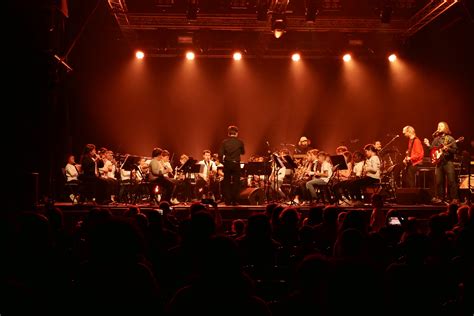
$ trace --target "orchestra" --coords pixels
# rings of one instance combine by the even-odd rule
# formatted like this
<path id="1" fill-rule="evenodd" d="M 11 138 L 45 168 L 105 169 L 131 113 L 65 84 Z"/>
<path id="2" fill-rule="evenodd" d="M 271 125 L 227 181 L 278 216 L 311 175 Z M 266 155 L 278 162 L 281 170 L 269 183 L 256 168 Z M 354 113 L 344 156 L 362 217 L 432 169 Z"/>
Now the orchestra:
<path id="1" fill-rule="evenodd" d="M 392 192 L 401 187 L 415 187 L 418 183 L 414 177 L 418 176 L 416 167 L 422 163 L 424 151 L 420 140 L 416 135 L 413 126 L 405 126 L 402 134 L 408 138 L 408 149 L 402 161 L 386 161 L 384 154 L 392 149 L 382 146 L 380 141 L 365 146 L 362 151 L 350 152 L 346 146 L 338 146 L 334 154 L 342 156 L 348 168 L 341 170 L 333 165 L 331 154 L 309 147 L 310 140 L 303 135 L 294 150 L 290 151 L 287 146 L 266 156 L 253 155 L 248 161 L 236 163 L 227 153 L 227 164 L 236 165 L 240 170 L 235 169 L 236 174 L 240 174 L 240 180 L 237 185 L 239 192 L 249 187 L 264 190 L 267 201 L 284 202 L 295 205 L 309 204 L 316 200 L 321 200 L 326 203 L 357 205 L 362 202 L 365 188 L 374 187 Z M 132 198 L 140 184 L 145 184 L 150 188 L 147 192 L 149 202 L 163 200 L 176 204 L 209 198 L 219 202 L 228 201 L 236 204 L 235 193 L 226 193 L 225 176 L 225 155 L 214 154 L 208 149 L 203 150 L 201 160 L 196 160 L 184 153 L 179 156 L 179 161 L 176 165 L 169 151 L 158 148 L 153 149 L 152 157 L 139 157 L 132 168 L 124 168 L 124 161 L 129 155 L 114 154 L 110 149 L 102 148 L 97 154 L 94 145 L 87 144 L 80 164 L 76 164 L 73 155 L 68 155 L 65 170 L 66 181 L 78 181 L 91 188 L 95 199 L 108 203 L 129 203 L 138 199 Z M 456 144 L 459 140 L 454 140 L 446 122 L 440 122 L 433 141 L 423 140 L 428 150 L 438 150 L 443 155 L 436 165 L 436 189 L 433 202 L 457 202 L 459 197 L 455 176 L 453 160 L 457 149 Z M 398 177 L 398 173 L 403 173 L 403 184 L 392 180 Z M 287 160 L 294 160 L 296 167 L 289 167 Z M 240 146 L 236 140 L 231 138 L 232 146 Z M 236 184 L 235 180 L 231 180 L 233 188 Z"/>

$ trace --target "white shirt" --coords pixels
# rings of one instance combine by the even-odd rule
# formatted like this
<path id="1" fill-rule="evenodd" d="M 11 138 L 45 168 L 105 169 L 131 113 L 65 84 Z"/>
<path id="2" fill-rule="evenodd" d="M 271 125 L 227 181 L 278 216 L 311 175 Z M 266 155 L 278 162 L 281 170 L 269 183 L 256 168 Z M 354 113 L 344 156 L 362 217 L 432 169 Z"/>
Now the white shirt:
<path id="1" fill-rule="evenodd" d="M 354 176 L 360 177 L 362 174 L 363 167 L 364 165 L 364 161 L 360 161 L 360 162 L 355 163 L 353 167 L 353 173 L 356 175 Z"/>
<path id="2" fill-rule="evenodd" d="M 131 171 L 127 170 L 126 170 L 122 168 L 123 169 L 120 169 L 121 180 L 123 181 L 127 181 L 131 179 Z"/>
<path id="3" fill-rule="evenodd" d="M 380 169 L 381 164 L 380 161 L 379 156 L 375 155 L 366 160 L 365 171 L 366 169 L 366 176 L 376 179 L 380 179 L 381 170 Z"/>
<path id="4" fill-rule="evenodd" d="M 67 182 L 71 181 L 78 180 L 78 172 L 75 166 L 75 165 L 70 164 L 68 163 L 65 168 L 66 178 L 67 178 Z"/>
<path id="5" fill-rule="evenodd" d="M 163 174 L 163 176 L 169 178 L 169 174 L 173 169 L 170 162 L 168 160 L 167 162 L 163 162 L 163 165 L 165 169 L 165 171 L 169 171 Z"/>
<path id="6" fill-rule="evenodd" d="M 115 166 L 110 160 L 106 160 L 102 169 L 104 178 L 110 178 L 115 179 L 115 171 L 116 167 Z M 111 171 L 108 170 L 111 168 Z"/>
<path id="7" fill-rule="evenodd" d="M 332 175 L 332 167 L 330 163 L 326 161 L 324 161 L 321 166 L 321 173 L 325 173 L 326 171 L 327 176 L 322 176 L 318 178 L 320 179 L 327 183 Z"/>
<path id="8" fill-rule="evenodd" d="M 213 171 L 215 174 L 217 171 L 217 166 L 214 161 L 210 160 L 212 161 L 207 162 L 203 160 L 198 162 L 201 166 L 201 171 L 199 174 L 199 176 L 207 181 L 209 178 L 210 171 Z"/>

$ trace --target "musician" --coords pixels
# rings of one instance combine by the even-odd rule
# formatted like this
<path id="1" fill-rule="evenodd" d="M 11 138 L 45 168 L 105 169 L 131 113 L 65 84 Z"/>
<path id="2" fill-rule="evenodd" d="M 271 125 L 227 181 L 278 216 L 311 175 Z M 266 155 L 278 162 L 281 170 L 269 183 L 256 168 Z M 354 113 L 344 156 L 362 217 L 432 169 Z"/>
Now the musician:
<path id="1" fill-rule="evenodd" d="M 80 169 L 80 165 L 76 164 L 74 155 L 68 155 L 67 159 L 67 163 L 65 167 L 65 173 L 67 182 L 78 182 L 79 171 Z"/>
<path id="2" fill-rule="evenodd" d="M 163 191 L 161 201 L 165 201 L 170 202 L 174 186 L 170 180 L 163 175 L 168 172 L 168 171 L 164 163 L 162 154 L 163 150 L 160 148 L 154 148 L 152 152 L 152 157 L 151 161 L 149 165 L 149 179 L 151 183 L 159 186 Z M 150 193 L 154 195 L 153 187 L 152 185 Z"/>
<path id="3" fill-rule="evenodd" d="M 84 197 L 95 198 L 97 203 L 102 204 L 106 202 L 106 183 L 105 179 L 101 178 L 99 175 L 97 164 L 100 159 L 96 151 L 96 146 L 93 144 L 87 144 L 84 149 L 80 161 L 82 172 L 77 178 L 83 183 L 84 189 L 83 195 L 80 196 Z"/>
<path id="4" fill-rule="evenodd" d="M 420 139 L 416 136 L 415 129 L 411 126 L 405 126 L 402 131 L 403 135 L 409 139 L 408 144 L 408 148 L 405 159 L 403 161 L 405 165 L 405 169 L 403 171 L 403 187 L 407 187 L 412 188 L 416 186 L 415 180 L 416 170 L 415 166 L 423 162 L 424 151 L 422 143 Z"/>
<path id="5" fill-rule="evenodd" d="M 340 145 L 342 146 L 338 146 L 336 149 L 336 155 L 342 155 L 346 152 L 348 152 L 348 148 L 346 146 Z"/>
<path id="6" fill-rule="evenodd" d="M 303 136 L 302 136 L 299 141 L 296 147 L 295 148 L 295 154 L 306 154 L 309 150 L 313 149 L 309 146 L 311 143 L 311 142 L 307 137 Z"/>
<path id="7" fill-rule="evenodd" d="M 315 170 L 312 174 L 313 179 L 306 183 L 306 187 L 309 191 L 312 199 L 317 199 L 317 194 L 314 186 L 320 186 L 325 187 L 329 181 L 332 175 L 332 168 L 331 164 L 327 160 L 328 154 L 322 151 L 320 151 L 317 155 L 318 158 L 316 163 Z"/>
<path id="8" fill-rule="evenodd" d="M 452 200 L 451 203 L 458 203 L 458 195 L 455 171 L 454 164 L 453 165 L 454 155 L 457 150 L 457 146 L 455 140 L 451 135 L 450 128 L 446 122 L 439 122 L 437 129 L 433 134 L 434 140 L 430 143 L 426 137 L 423 142 L 428 146 L 430 150 L 436 149 L 438 148 L 442 150 L 443 154 L 440 161 L 436 164 L 435 171 L 435 179 L 436 183 L 435 190 L 435 196 L 432 200 L 433 203 L 439 203 L 446 198 L 445 189 L 445 179 L 447 179 L 447 187 L 449 191 L 449 196 Z"/>
<path id="9" fill-rule="evenodd" d="M 337 170 L 337 178 L 338 182 L 332 188 L 337 201 L 342 201 L 348 186 L 352 178 L 353 166 L 353 155 L 348 151 L 343 153 L 348 169 L 344 170 Z M 362 170 L 362 165 L 360 168 L 360 173 Z"/>
<path id="10" fill-rule="evenodd" d="M 379 153 L 382 148 L 383 148 L 382 145 L 381 141 L 377 140 L 374 142 L 374 146 L 375 148 L 377 153 Z"/>
<path id="11" fill-rule="evenodd" d="M 163 150 L 162 155 L 163 165 L 165 169 L 164 172 L 164 177 L 168 178 L 172 178 L 174 177 L 173 173 L 173 169 L 170 162 L 170 154 L 168 150 Z"/>
<path id="12" fill-rule="evenodd" d="M 282 150 L 277 154 L 273 154 L 272 171 L 269 179 L 270 183 L 270 187 L 273 192 L 277 192 L 280 198 L 285 199 L 286 195 L 281 188 L 285 177 L 287 173 L 287 168 L 283 165 L 279 165 L 275 160 L 279 160 L 283 164 L 285 161 L 284 156 L 289 154 L 288 150 Z"/>
<path id="13" fill-rule="evenodd" d="M 380 160 L 376 153 L 376 147 L 372 144 L 367 144 L 364 148 L 366 159 L 362 170 L 361 177 L 353 181 L 350 185 L 350 190 L 352 195 L 357 202 L 362 202 L 362 190 L 363 188 L 374 184 L 380 182 L 381 169 L 381 165 Z"/>
<path id="14" fill-rule="evenodd" d="M 222 159 L 224 167 L 223 191 L 226 204 L 230 204 L 237 205 L 240 192 L 240 174 L 241 170 L 240 165 L 240 159 L 241 155 L 245 154 L 244 144 L 243 141 L 238 138 L 238 127 L 234 126 L 228 126 L 228 137 L 222 143 L 220 147 L 219 154 Z"/>
<path id="15" fill-rule="evenodd" d="M 175 168 L 174 174 L 174 178 L 170 179 L 174 185 L 174 190 L 172 194 L 172 198 L 171 202 L 174 204 L 180 203 L 178 196 L 180 197 L 181 201 L 186 203 L 191 201 L 193 196 L 192 192 L 192 188 L 191 179 L 194 179 L 194 174 L 190 174 L 186 172 L 183 168 L 186 163 L 190 158 L 185 154 L 181 154 L 179 161 L 180 165 Z"/>
<path id="16" fill-rule="evenodd" d="M 196 185 L 196 192 L 198 197 L 201 195 L 208 195 L 208 193 L 212 192 L 211 187 L 211 182 L 213 185 L 215 178 L 216 173 L 217 175 L 217 167 L 214 161 L 211 160 L 211 151 L 207 149 L 203 151 L 203 160 L 199 161 L 197 164 L 201 165 L 200 172 L 197 176 Z"/>
<path id="17" fill-rule="evenodd" d="M 115 175 L 117 169 L 115 160 L 113 156 L 113 152 L 111 150 L 107 150 L 103 153 L 102 160 L 104 164 L 101 170 L 101 176 L 107 183 L 106 187 L 106 191 L 107 197 L 110 197 L 111 202 L 115 202 L 115 196 L 119 190 L 119 185 Z"/>
<path id="18" fill-rule="evenodd" d="M 315 172 L 317 163 L 318 157 L 317 158 L 319 151 L 316 149 L 312 149 L 307 152 L 307 157 L 304 164 L 300 166 L 296 173 L 296 178 L 294 181 L 295 190 L 294 194 L 295 194 L 293 201 L 296 204 L 300 204 L 302 200 L 306 201 L 309 200 L 309 194 L 306 188 L 306 183 L 311 179 Z"/>

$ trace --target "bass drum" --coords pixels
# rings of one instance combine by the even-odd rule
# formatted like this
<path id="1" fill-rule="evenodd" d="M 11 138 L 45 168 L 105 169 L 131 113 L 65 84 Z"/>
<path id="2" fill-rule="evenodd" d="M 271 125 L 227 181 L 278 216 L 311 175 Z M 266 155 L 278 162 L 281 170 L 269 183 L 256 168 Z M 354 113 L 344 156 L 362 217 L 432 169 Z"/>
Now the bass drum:
<path id="1" fill-rule="evenodd" d="M 239 204 L 246 205 L 263 205 L 265 202 L 265 193 L 263 189 L 262 188 L 258 188 L 248 187 L 250 188 L 246 188 L 240 192 L 239 203 Z"/>

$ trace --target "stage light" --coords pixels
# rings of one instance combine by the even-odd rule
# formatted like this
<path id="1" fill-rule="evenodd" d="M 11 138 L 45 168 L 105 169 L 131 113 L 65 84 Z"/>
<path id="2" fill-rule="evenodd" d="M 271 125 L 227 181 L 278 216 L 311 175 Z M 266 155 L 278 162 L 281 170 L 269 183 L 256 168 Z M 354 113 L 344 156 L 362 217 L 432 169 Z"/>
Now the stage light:
<path id="1" fill-rule="evenodd" d="M 138 50 L 137 52 L 136 50 L 135 57 L 140 60 L 144 58 L 145 55 L 143 51 Z"/>
<path id="2" fill-rule="evenodd" d="M 287 27 L 286 16 L 283 14 L 272 14 L 272 20 L 271 29 L 274 33 L 275 38 L 280 38 L 286 31 Z"/>
<path id="3" fill-rule="evenodd" d="M 351 61 L 352 58 L 350 54 L 345 54 L 343 57 L 344 62 L 348 62 Z"/>
<path id="4" fill-rule="evenodd" d="M 397 60 L 397 56 L 395 54 L 391 54 L 388 58 L 389 61 L 393 63 L 394 62 Z"/>
<path id="5" fill-rule="evenodd" d="M 293 53 L 291 59 L 292 57 L 292 61 L 296 62 L 300 61 L 301 57 L 299 53 Z"/>
<path id="6" fill-rule="evenodd" d="M 233 57 L 234 60 L 237 61 L 238 61 L 242 59 L 242 55 L 241 52 L 234 52 Z"/>
<path id="7" fill-rule="evenodd" d="M 195 53 L 191 51 L 187 51 L 189 52 L 186 52 L 186 59 L 189 60 L 194 60 L 195 58 Z"/>

